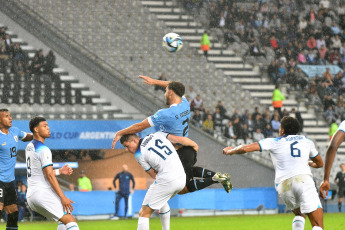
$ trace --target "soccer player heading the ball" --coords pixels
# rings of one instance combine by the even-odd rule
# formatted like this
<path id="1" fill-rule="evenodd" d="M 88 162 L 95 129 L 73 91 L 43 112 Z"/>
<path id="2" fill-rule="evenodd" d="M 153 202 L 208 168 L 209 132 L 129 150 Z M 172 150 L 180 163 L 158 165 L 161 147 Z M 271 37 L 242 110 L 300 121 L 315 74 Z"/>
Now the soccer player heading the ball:
<path id="1" fill-rule="evenodd" d="M 16 159 L 18 147 L 18 141 L 20 140 L 24 142 L 33 140 L 33 135 L 29 133 L 25 133 L 16 127 L 12 127 L 12 118 L 8 109 L 0 109 L 0 136 L 1 140 L 0 151 L 0 217 L 3 209 L 7 212 L 7 222 L 6 229 L 18 229 L 17 223 L 18 221 L 18 215 L 17 196 L 16 189 L 14 184 L 15 176 L 15 169 Z"/>
<path id="2" fill-rule="evenodd" d="M 238 146 L 235 148 L 227 147 L 222 150 L 224 155 L 243 154 L 249 152 L 268 150 L 271 151 L 272 160 L 275 165 L 275 186 L 279 195 L 287 206 L 295 215 L 292 225 L 292 230 L 304 229 L 305 220 L 305 216 L 308 216 L 312 226 L 312 230 L 323 230 L 323 213 L 319 197 L 311 173 L 310 167 L 317 168 L 323 167 L 323 162 L 321 157 L 318 153 L 313 142 L 302 135 L 297 135 L 300 129 L 300 125 L 297 119 L 287 116 L 281 119 L 278 138 L 267 138 L 251 144 Z"/>
<path id="3" fill-rule="evenodd" d="M 34 211 L 39 213 L 49 219 L 52 219 L 59 222 L 57 230 L 64 230 L 68 229 L 79 230 L 78 226 L 75 219 L 71 214 L 73 207 L 72 205 L 73 201 L 66 197 L 60 187 L 56 177 L 61 174 L 67 175 L 71 175 L 73 171 L 68 165 L 64 165 L 62 168 L 53 170 L 52 155 L 51 151 L 44 143 L 46 138 L 50 137 L 49 127 L 47 121 L 42 117 L 34 117 L 29 121 L 29 126 L 34 136 L 34 140 L 28 144 L 25 150 L 25 154 L 27 167 L 27 177 L 28 184 L 27 201 L 30 208 Z"/>
<path id="4" fill-rule="evenodd" d="M 174 135 L 183 137 L 184 136 L 188 137 L 190 114 L 190 105 L 186 98 L 183 96 L 185 92 L 185 88 L 182 83 L 173 81 L 162 81 L 150 78 L 150 77 L 140 75 L 139 77 L 144 80 L 144 83 L 151 85 L 157 85 L 165 88 L 165 101 L 169 108 L 159 110 L 153 115 L 138 123 L 117 132 L 112 143 L 112 148 L 114 148 L 119 139 L 126 134 L 136 134 L 152 126 L 159 126 L 160 131 Z M 229 174 L 223 174 L 219 172 L 217 173 L 201 167 L 194 166 L 197 160 L 197 152 L 189 146 L 184 146 L 175 144 L 175 149 L 176 149 L 186 173 L 186 187 L 178 194 L 183 194 L 203 189 L 215 183 L 221 183 L 228 194 L 231 191 L 232 187 Z M 198 177 L 203 179 L 194 179 L 194 177 Z"/>

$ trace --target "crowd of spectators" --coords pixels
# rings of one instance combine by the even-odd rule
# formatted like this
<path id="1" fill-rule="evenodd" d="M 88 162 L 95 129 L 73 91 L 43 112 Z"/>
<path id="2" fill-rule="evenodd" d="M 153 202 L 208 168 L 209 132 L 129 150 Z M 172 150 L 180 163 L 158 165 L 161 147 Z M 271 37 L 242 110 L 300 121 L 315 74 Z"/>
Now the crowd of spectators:
<path id="1" fill-rule="evenodd" d="M 338 100 L 345 92 L 345 79 L 344 75 L 345 69 L 345 2 L 324 0 L 309 2 L 293 0 L 278 0 L 274 1 L 260 0 L 248 3 L 246 8 L 234 1 L 216 0 L 208 3 L 209 21 L 209 27 L 221 29 L 224 35 L 224 43 L 228 45 L 234 42 L 247 44 L 248 50 L 244 55 L 259 56 L 264 56 L 270 63 L 267 68 L 268 75 L 274 84 L 288 83 L 291 89 L 295 89 L 303 92 L 307 91 L 308 105 L 319 105 L 324 108 L 323 114 L 330 125 L 334 119 L 341 120 L 345 119 L 343 101 Z M 333 76 L 329 70 L 311 79 L 307 77 L 297 65 L 336 65 L 343 69 Z M 337 103 L 332 98 L 337 98 Z"/>
<path id="2" fill-rule="evenodd" d="M 236 108 L 232 114 L 228 113 L 226 108 L 223 106 L 222 101 L 219 101 L 213 110 L 204 107 L 203 101 L 201 97 L 195 93 L 191 86 L 186 96 L 190 103 L 192 116 L 191 117 L 191 123 L 195 126 L 200 128 L 209 134 L 219 137 L 219 136 L 227 140 L 232 140 L 236 142 L 240 140 L 246 143 L 249 140 L 254 141 L 258 141 L 264 138 L 271 137 L 277 137 L 278 135 L 281 117 L 289 115 L 298 119 L 302 126 L 301 133 L 303 130 L 303 120 L 300 113 L 294 109 L 288 112 L 285 108 L 280 114 L 278 110 L 271 112 L 267 107 L 262 112 L 257 106 L 254 111 L 245 110 L 243 114 Z"/>
<path id="3" fill-rule="evenodd" d="M 55 66 L 55 56 L 53 51 L 49 51 L 45 56 L 42 50 L 38 50 L 32 60 L 29 58 L 27 53 L 22 50 L 20 43 L 17 42 L 13 43 L 11 38 L 7 32 L 6 34 L 6 28 L 1 26 L 0 31 L 0 73 L 12 73 L 18 76 L 24 76 L 28 77 L 34 75 L 40 75 L 44 74 L 51 75 L 53 74 L 53 69 Z"/>

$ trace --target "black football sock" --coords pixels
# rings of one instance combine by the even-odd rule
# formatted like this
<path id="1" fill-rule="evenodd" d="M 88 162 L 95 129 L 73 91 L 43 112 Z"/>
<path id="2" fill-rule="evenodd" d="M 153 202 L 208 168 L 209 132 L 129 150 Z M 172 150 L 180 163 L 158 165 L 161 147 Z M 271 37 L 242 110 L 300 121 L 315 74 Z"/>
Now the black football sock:
<path id="1" fill-rule="evenodd" d="M 191 180 L 186 183 L 186 186 L 189 192 L 193 192 L 199 190 L 201 190 L 213 184 L 218 183 L 217 181 L 213 181 L 212 178 L 207 178 L 203 179 L 197 179 Z"/>
<path id="2" fill-rule="evenodd" d="M 215 174 L 216 173 L 212 171 L 201 167 L 196 167 L 198 166 L 194 167 L 193 168 L 193 177 L 210 178 L 212 178 Z"/>
<path id="3" fill-rule="evenodd" d="M 340 202 L 338 202 L 338 207 L 340 213 L 342 208 L 342 203 Z"/>

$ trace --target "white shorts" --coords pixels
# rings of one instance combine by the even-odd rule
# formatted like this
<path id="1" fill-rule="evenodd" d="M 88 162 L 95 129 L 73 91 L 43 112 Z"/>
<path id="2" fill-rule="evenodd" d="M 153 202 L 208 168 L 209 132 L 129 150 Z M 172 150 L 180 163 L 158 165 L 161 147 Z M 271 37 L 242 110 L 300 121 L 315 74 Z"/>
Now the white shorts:
<path id="1" fill-rule="evenodd" d="M 314 181 L 310 175 L 298 175 L 291 178 L 285 180 L 279 184 L 276 188 L 277 192 L 288 208 L 292 210 L 300 208 L 302 214 L 310 213 L 314 211 L 318 208 L 322 208 L 320 200 L 317 191 Z"/>
<path id="2" fill-rule="evenodd" d="M 160 184 L 155 181 L 149 188 L 145 196 L 144 200 L 142 204 L 143 206 L 147 206 L 154 210 L 160 209 L 162 207 L 168 202 L 168 200 L 172 198 L 185 187 L 186 182 L 186 178 L 185 174 L 182 176 L 177 178 L 176 180 L 168 182 L 169 183 Z"/>
<path id="3" fill-rule="evenodd" d="M 27 196 L 27 201 L 30 208 L 34 211 L 44 216 L 49 219 L 52 219 L 56 221 L 60 220 L 64 215 L 63 207 L 61 201 L 59 197 L 53 190 L 49 189 L 41 189 L 41 190 L 33 192 L 28 198 Z"/>

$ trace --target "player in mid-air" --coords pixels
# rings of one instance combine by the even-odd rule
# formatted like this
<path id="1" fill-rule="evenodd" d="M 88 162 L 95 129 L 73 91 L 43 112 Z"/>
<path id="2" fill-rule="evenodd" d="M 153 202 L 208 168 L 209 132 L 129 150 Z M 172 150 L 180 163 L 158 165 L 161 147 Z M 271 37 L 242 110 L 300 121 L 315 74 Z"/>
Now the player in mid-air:
<path id="1" fill-rule="evenodd" d="M 324 175 L 324 180 L 320 187 L 319 191 L 320 195 L 324 198 L 328 196 L 328 192 L 330 188 L 329 179 L 332 166 L 338 148 L 343 141 L 344 143 L 345 137 L 345 121 L 343 121 L 339 126 L 337 131 L 336 132 L 333 136 L 326 152 L 325 162 Z"/>
<path id="2" fill-rule="evenodd" d="M 223 154 L 227 155 L 240 154 L 257 151 L 270 150 L 272 160 L 275 165 L 275 183 L 277 192 L 287 206 L 295 215 L 292 225 L 292 230 L 300 230 L 304 229 L 305 219 L 305 215 L 308 216 L 312 226 L 312 230 L 323 230 L 323 213 L 320 201 L 311 172 L 310 167 L 319 168 L 323 166 L 323 162 L 321 157 L 318 153 L 313 142 L 302 135 L 297 135 L 300 129 L 300 125 L 297 119 L 287 116 L 281 120 L 278 138 L 267 138 L 251 144 L 238 146 L 235 148 L 229 147 L 223 148 Z"/>
<path id="3" fill-rule="evenodd" d="M 114 148 L 116 144 L 123 135 L 128 134 L 135 134 L 154 126 L 159 127 L 160 131 L 178 136 L 184 136 L 188 137 L 190 114 L 190 106 L 186 98 L 183 96 L 185 92 L 185 88 L 182 83 L 173 81 L 171 82 L 158 80 L 145 76 L 138 76 L 143 79 L 145 84 L 159 86 L 165 88 L 165 97 L 166 105 L 171 106 L 168 108 L 159 110 L 153 115 L 138 123 L 117 132 L 112 143 L 112 148 Z M 175 147 L 182 163 L 184 167 L 187 178 L 186 181 L 186 187 L 178 194 L 183 194 L 203 189 L 215 183 L 221 183 L 226 191 L 230 192 L 232 188 L 229 175 L 214 172 L 204 168 L 194 166 L 197 159 L 197 152 L 188 146 L 175 145 Z M 198 177 L 203 179 L 194 179 L 194 177 Z"/>
<path id="4" fill-rule="evenodd" d="M 127 151 L 133 154 L 137 161 L 143 168 L 155 181 L 150 187 L 147 192 L 143 202 L 142 207 L 139 213 L 138 230 L 149 230 L 149 219 L 154 210 L 159 210 L 159 213 L 163 230 L 170 230 L 170 208 L 168 201 L 185 187 L 186 175 L 180 159 L 172 143 L 179 143 L 185 146 L 189 146 L 197 151 L 199 146 L 193 141 L 186 137 L 181 137 L 168 134 L 159 131 L 149 135 L 141 139 L 135 134 L 126 134 L 121 137 L 120 141 Z"/>
<path id="5" fill-rule="evenodd" d="M 0 217 L 2 210 L 5 210 L 8 216 L 7 221 L 6 229 L 18 229 L 18 212 L 17 199 L 16 188 L 14 183 L 15 177 L 15 168 L 18 145 L 19 140 L 24 142 L 31 141 L 33 137 L 31 133 L 26 133 L 22 131 L 16 127 L 12 127 L 12 118 L 8 109 L 0 109 L 0 165 Z"/>
<path id="6" fill-rule="evenodd" d="M 62 168 L 53 170 L 52 155 L 51 151 L 44 143 L 46 138 L 50 137 L 49 127 L 47 121 L 42 117 L 35 117 L 30 120 L 29 125 L 31 131 L 34 137 L 33 141 L 28 144 L 25 150 L 25 154 L 27 167 L 27 179 L 28 183 L 27 200 L 29 207 L 34 211 L 44 216 L 49 219 L 52 219 L 56 221 L 60 221 L 57 230 L 78 230 L 79 228 L 74 217 L 71 214 L 73 207 L 72 205 L 73 201 L 66 197 L 60 187 L 56 177 L 61 174 L 67 175 L 71 175 L 73 171 L 68 165 L 63 166 Z"/>

